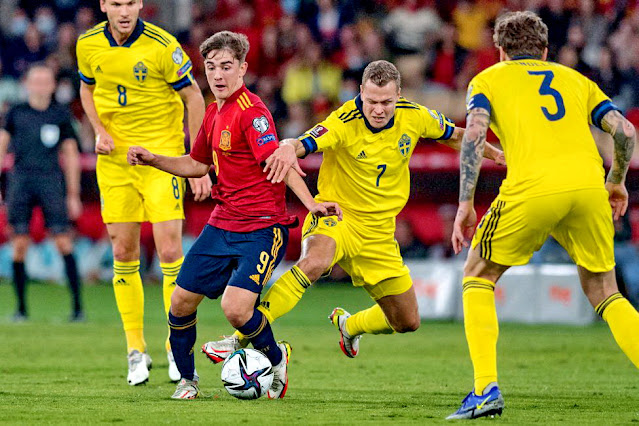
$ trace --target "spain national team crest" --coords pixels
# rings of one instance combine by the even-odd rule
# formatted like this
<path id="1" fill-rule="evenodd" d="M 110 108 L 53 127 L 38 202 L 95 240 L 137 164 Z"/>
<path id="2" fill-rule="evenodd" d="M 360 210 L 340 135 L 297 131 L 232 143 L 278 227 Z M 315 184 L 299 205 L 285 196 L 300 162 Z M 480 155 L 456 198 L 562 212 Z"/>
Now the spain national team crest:
<path id="1" fill-rule="evenodd" d="M 398 147 L 401 154 L 405 157 L 410 153 L 411 145 L 411 139 L 407 134 L 403 134 L 399 140 L 398 143 Z"/>
<path id="2" fill-rule="evenodd" d="M 227 130 L 223 130 L 220 137 L 219 148 L 225 151 L 230 150 L 231 148 L 231 132 Z"/>
<path id="3" fill-rule="evenodd" d="M 134 67 L 134 75 L 137 81 L 141 83 L 144 83 L 148 73 L 148 69 L 142 61 L 139 61 Z"/>

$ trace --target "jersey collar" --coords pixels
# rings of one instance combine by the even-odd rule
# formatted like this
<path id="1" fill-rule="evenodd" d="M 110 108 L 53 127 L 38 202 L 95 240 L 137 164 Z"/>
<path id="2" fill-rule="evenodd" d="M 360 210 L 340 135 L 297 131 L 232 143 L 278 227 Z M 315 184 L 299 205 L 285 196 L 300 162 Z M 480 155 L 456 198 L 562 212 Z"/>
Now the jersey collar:
<path id="1" fill-rule="evenodd" d="M 541 59 L 537 57 L 529 55 L 517 55 L 513 57 L 512 56 L 511 60 L 522 60 L 526 59 L 531 60 L 529 59 L 536 60 L 540 60 L 541 62 Z"/>
<path id="2" fill-rule="evenodd" d="M 220 113 L 227 110 L 229 106 L 235 104 L 239 96 L 247 90 L 245 84 L 244 84 L 234 92 L 225 100 L 224 104 L 220 110 L 219 111 Z"/>
<path id="3" fill-rule="evenodd" d="M 136 25 L 133 31 L 124 44 L 120 46 L 115 40 L 108 28 L 109 27 L 108 22 L 104 29 L 104 33 L 111 47 L 129 47 L 139 38 L 143 31 L 145 26 L 143 21 L 138 18 Z"/>
<path id="4" fill-rule="evenodd" d="M 382 128 L 376 128 L 371 125 L 366 118 L 363 111 L 363 102 L 361 99 L 361 94 L 359 93 L 355 99 L 356 108 L 357 107 L 361 114 L 365 124 L 368 129 L 373 133 L 378 133 L 386 129 L 393 127 L 394 121 L 395 116 L 393 115 L 387 125 Z"/>

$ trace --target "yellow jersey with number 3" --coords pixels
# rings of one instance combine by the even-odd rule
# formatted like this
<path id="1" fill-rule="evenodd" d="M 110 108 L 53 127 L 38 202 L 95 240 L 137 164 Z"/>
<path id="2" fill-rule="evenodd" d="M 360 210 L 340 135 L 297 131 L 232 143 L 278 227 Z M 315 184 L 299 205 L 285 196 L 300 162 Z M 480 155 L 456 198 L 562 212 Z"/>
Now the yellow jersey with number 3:
<path id="1" fill-rule="evenodd" d="M 175 38 L 163 29 L 139 19 L 135 28 L 123 46 L 118 45 L 111 35 L 106 21 L 97 25 L 79 37 L 76 48 L 80 78 L 84 83 L 95 86 L 93 97 L 99 118 L 114 140 L 116 148 L 113 154 L 125 154 L 130 145 L 140 145 L 154 152 L 178 155 L 184 152 L 184 135 L 183 128 L 184 106 L 177 91 L 193 83 L 192 63 Z"/>
<path id="2" fill-rule="evenodd" d="M 560 64 L 527 58 L 519 58 L 498 63 L 478 74 L 469 84 L 467 99 L 467 111 L 480 107 L 490 111 L 491 128 L 499 139 L 505 154 L 507 166 L 507 176 L 500 187 L 500 199 L 504 201 L 527 198 L 567 191 L 592 188 L 604 188 L 604 168 L 590 129 L 591 124 L 601 128 L 602 117 L 609 111 L 618 109 L 596 84 L 576 71 Z"/>
<path id="3" fill-rule="evenodd" d="M 363 224 L 382 224 L 393 220 L 407 202 L 410 190 L 409 161 L 419 138 L 448 139 L 453 135 L 454 124 L 439 112 L 431 110 L 402 98 L 397 103 L 394 116 L 385 128 L 373 128 L 363 115 L 361 97 L 352 100 L 348 101 L 313 128 L 299 138 L 308 153 L 323 152 L 323 161 L 319 172 L 318 185 L 319 193 L 316 198 L 319 202 L 335 201 L 348 213 L 356 216 Z"/>

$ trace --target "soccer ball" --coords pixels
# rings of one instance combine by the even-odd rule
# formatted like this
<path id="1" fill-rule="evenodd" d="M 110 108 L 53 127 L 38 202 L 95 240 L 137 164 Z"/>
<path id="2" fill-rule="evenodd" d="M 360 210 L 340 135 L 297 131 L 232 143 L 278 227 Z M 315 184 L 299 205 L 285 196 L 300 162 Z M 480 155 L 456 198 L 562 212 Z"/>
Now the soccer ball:
<path id="1" fill-rule="evenodd" d="M 267 393 L 273 381 L 273 372 L 272 365 L 268 358 L 260 351 L 252 349 L 241 349 L 234 352 L 224 361 L 221 372 L 221 378 L 224 385 L 229 394 L 239 399 L 243 399 L 250 400 L 259 398 Z"/>

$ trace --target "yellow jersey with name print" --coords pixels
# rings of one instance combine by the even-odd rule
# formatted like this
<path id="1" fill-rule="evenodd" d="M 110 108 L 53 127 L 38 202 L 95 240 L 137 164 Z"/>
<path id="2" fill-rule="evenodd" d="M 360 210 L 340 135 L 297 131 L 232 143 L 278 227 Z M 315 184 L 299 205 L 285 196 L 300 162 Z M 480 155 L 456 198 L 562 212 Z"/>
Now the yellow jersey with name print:
<path id="1" fill-rule="evenodd" d="M 617 108 L 596 84 L 576 71 L 560 64 L 527 58 L 518 58 L 514 60 L 501 62 L 481 72 L 468 84 L 467 111 L 480 106 L 490 111 L 491 128 L 499 139 L 505 154 L 507 166 L 507 176 L 500 187 L 500 199 L 505 201 L 532 197 L 580 189 L 603 188 L 604 182 L 603 165 L 591 132 L 590 124 L 600 127 L 602 118 L 609 111 Z"/>
<path id="2" fill-rule="evenodd" d="M 184 134 L 183 129 L 184 107 L 177 91 L 193 83 L 192 63 L 175 38 L 163 29 L 139 19 L 135 28 L 123 45 L 118 45 L 110 33 L 107 22 L 102 22 L 79 37 L 76 48 L 80 78 L 86 84 L 95 85 L 93 96 L 98 116 L 115 143 L 115 154 L 125 154 L 129 146 L 139 145 L 158 153 L 181 155 L 184 151 Z"/>
<path id="3" fill-rule="evenodd" d="M 356 216 L 363 224 L 394 226 L 394 219 L 407 202 L 410 190 L 409 160 L 420 138 L 447 139 L 453 135 L 454 124 L 439 112 L 431 110 L 403 98 L 397 103 L 394 116 L 384 128 L 377 129 L 371 126 L 363 114 L 361 96 L 349 101 L 329 115 L 327 119 L 308 131 L 299 138 L 308 153 L 317 151 L 323 153 L 323 161 L 319 172 L 317 200 L 337 202 L 346 213 Z"/>

